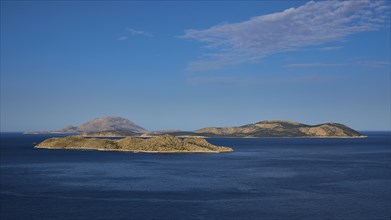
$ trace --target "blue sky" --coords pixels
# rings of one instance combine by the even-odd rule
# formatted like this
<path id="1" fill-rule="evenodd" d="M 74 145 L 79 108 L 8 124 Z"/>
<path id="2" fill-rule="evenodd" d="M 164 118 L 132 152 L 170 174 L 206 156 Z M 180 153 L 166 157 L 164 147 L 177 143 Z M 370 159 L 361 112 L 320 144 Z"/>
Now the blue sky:
<path id="1" fill-rule="evenodd" d="M 192 130 L 209 126 L 231 126 L 257 122 L 262 120 L 281 119 L 313 124 L 328 122 L 340 122 L 359 130 L 390 130 L 390 1 L 309 2 L 305 1 L 188 1 L 184 2 L 176 1 L 106 1 L 1 1 L 1 131 L 57 130 L 68 124 L 76 125 L 97 117 L 110 115 L 123 116 L 150 130 L 173 129 Z"/>

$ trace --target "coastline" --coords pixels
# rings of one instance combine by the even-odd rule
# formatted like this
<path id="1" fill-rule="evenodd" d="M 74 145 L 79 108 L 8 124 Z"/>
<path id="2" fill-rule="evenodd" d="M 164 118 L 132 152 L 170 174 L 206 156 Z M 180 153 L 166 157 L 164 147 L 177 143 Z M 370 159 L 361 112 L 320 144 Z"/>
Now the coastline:
<path id="1" fill-rule="evenodd" d="M 181 139 L 173 136 L 165 135 L 151 138 L 147 138 L 127 137 L 118 139 L 98 138 L 89 138 L 77 136 L 57 137 L 49 138 L 34 146 L 34 148 L 49 149 L 60 149 L 69 150 L 67 149 L 84 150 L 112 151 L 121 152 L 133 152 L 156 153 L 217 153 L 234 152 L 233 148 L 222 146 L 216 146 L 207 142 L 205 139 L 195 138 L 189 138 Z"/>
<path id="2" fill-rule="evenodd" d="M 39 149 L 58 150 L 69 150 L 88 151 L 95 151 L 112 152 L 116 152 L 135 153 L 150 153 L 167 154 L 171 154 L 169 153 L 176 154 L 182 154 L 180 153 L 189 154 L 193 154 L 191 153 L 200 154 L 221 153 L 225 153 L 234 152 L 232 151 L 221 152 L 213 151 L 147 151 L 137 150 L 117 149 L 106 149 L 86 148 L 74 148 L 70 147 L 66 148 L 51 148 L 39 147 L 35 146 L 34 148 Z"/>
<path id="3" fill-rule="evenodd" d="M 181 138 L 308 138 L 329 139 L 349 139 L 364 138 L 368 138 L 368 136 L 367 135 L 355 136 L 307 136 L 287 137 L 275 137 L 271 136 L 267 137 L 268 136 L 262 137 L 257 137 L 247 136 L 243 137 L 231 136 L 197 136 L 186 135 L 182 136 L 176 136 L 174 137 Z M 80 137 L 91 138 L 123 138 L 127 137 L 146 138 L 151 138 L 160 136 L 165 135 L 165 134 L 153 136 L 149 135 L 149 136 L 144 135 L 136 136 L 115 136 L 111 135 L 109 136 L 101 135 L 103 136 L 95 135 L 83 135 L 77 134 L 76 136 Z M 64 133 L 25 133 L 25 132 L 22 134 L 27 135 L 34 135 L 51 134 L 55 135 L 56 134 L 67 135 L 71 136 L 76 134 Z"/>

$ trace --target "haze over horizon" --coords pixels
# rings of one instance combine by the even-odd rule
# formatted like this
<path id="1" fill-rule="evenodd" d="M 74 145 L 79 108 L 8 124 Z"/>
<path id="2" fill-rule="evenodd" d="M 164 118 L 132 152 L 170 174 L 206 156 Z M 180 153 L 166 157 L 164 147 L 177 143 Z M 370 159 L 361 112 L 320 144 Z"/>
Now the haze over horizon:
<path id="1" fill-rule="evenodd" d="M 172 1 L 160 2 L 122 1 L 118 2 L 94 1 L 1 1 L 1 115 L 0 131 L 24 131 L 57 130 L 69 124 L 78 125 L 95 118 L 105 116 L 119 116 L 124 117 L 149 130 L 166 130 L 170 129 L 191 130 L 212 126 L 237 126 L 265 120 L 287 120 L 310 124 L 338 122 L 358 130 L 391 130 L 390 105 L 390 1 L 354 1 L 326 1 L 242 1 L 184 2 Z"/>

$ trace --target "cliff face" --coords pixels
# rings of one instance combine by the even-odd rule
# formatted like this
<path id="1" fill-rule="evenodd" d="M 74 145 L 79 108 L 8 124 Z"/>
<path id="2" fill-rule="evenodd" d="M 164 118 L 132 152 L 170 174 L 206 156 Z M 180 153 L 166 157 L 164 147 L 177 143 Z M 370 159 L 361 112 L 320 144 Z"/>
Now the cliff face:
<path id="1" fill-rule="evenodd" d="M 254 124 L 250 124 L 242 126 L 236 127 L 213 127 L 196 130 L 195 133 L 206 136 L 241 137 L 363 137 L 363 135 L 356 131 L 344 125 L 336 123 L 328 123 L 316 125 L 310 125 L 302 124 L 297 122 L 274 120 L 276 121 L 262 121 Z"/>
<path id="2" fill-rule="evenodd" d="M 212 145 L 203 139 L 195 138 L 188 138 L 181 140 L 173 136 L 163 135 L 147 139 L 132 137 L 128 137 L 116 140 L 92 138 L 85 138 L 78 136 L 70 136 L 62 138 L 50 138 L 35 146 L 35 148 L 60 149 L 71 149 L 92 150 L 115 151 L 145 152 L 150 153 L 209 153 L 232 152 L 233 148 Z"/>

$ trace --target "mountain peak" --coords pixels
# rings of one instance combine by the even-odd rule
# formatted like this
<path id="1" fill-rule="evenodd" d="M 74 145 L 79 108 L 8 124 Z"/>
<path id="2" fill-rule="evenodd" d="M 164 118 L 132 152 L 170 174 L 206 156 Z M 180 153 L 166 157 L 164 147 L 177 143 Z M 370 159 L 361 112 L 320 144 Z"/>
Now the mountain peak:
<path id="1" fill-rule="evenodd" d="M 303 125 L 302 124 L 297 122 L 285 120 L 263 120 L 265 121 L 261 121 L 255 124 L 271 124 L 275 123 L 282 124 L 299 125 Z"/>

